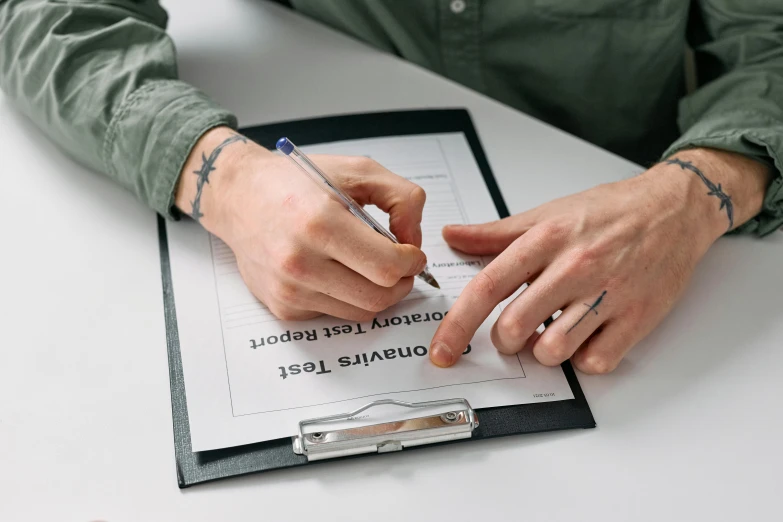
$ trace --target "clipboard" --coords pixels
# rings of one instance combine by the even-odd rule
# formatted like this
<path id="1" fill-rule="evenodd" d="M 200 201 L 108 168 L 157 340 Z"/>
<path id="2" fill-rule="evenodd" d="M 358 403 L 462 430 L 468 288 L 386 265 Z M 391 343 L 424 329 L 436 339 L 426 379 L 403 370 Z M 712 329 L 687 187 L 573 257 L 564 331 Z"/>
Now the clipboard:
<path id="1" fill-rule="evenodd" d="M 287 438 L 216 450 L 193 453 L 192 449 L 171 272 L 165 219 L 158 217 L 158 223 L 163 295 L 169 369 L 177 481 L 180 488 L 239 475 L 307 465 L 328 460 L 417 449 L 434 445 L 528 433 L 580 428 L 594 428 L 596 424 L 570 362 L 566 361 L 561 366 L 575 399 L 489 408 L 474 410 L 465 398 L 421 403 L 409 403 L 387 399 L 373 401 L 354 411 L 315 419 L 301 419 L 297 433 Z M 354 114 L 293 121 L 240 129 L 244 135 L 272 151 L 279 136 L 295 136 L 299 145 L 378 137 L 460 132 L 464 135 L 476 160 L 500 217 L 507 217 L 509 213 L 495 180 L 468 112 L 463 109 L 440 109 Z M 394 406 L 406 411 L 421 409 L 431 413 L 399 421 L 347 429 L 328 430 L 329 422 L 345 419 L 377 406 Z M 432 414 L 431 407 L 445 408 L 443 412 Z M 317 431 L 307 428 L 317 424 L 325 427 Z"/>

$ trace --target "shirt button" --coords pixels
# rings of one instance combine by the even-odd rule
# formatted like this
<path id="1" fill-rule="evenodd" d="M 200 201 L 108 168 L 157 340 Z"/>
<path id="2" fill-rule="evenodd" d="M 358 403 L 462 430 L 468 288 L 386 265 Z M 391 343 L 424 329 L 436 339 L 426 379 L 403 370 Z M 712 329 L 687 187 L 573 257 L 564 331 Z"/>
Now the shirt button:
<path id="1" fill-rule="evenodd" d="M 453 0 L 450 4 L 450 8 L 453 13 L 455 14 L 459 14 L 463 12 L 465 10 L 466 6 L 466 2 L 463 0 Z"/>

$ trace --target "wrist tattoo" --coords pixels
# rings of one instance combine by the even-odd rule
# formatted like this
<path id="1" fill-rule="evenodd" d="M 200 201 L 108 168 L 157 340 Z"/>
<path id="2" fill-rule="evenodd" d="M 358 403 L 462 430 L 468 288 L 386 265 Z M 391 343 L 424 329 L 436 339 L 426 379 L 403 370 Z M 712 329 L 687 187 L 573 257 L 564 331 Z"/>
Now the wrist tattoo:
<path id="1" fill-rule="evenodd" d="M 209 183 L 209 176 L 211 172 L 216 170 L 215 162 L 224 148 L 231 144 L 240 141 L 247 144 L 247 138 L 239 134 L 235 134 L 225 140 L 213 149 L 208 158 L 202 151 L 202 164 L 200 169 L 192 172 L 197 175 L 196 195 L 194 199 L 191 203 L 192 207 L 191 217 L 198 223 L 204 215 L 201 211 L 200 203 L 203 190 L 205 184 Z"/>
<path id="2" fill-rule="evenodd" d="M 567 330 L 566 334 L 570 333 L 575 327 L 579 325 L 586 316 L 592 312 L 598 315 L 597 309 L 607 292 L 605 289 L 598 298 L 591 304 L 583 303 L 588 309 L 579 319 L 576 323 L 575 323 Z"/>
<path id="3" fill-rule="evenodd" d="M 695 166 L 689 161 L 683 161 L 676 157 L 665 161 L 666 164 L 679 166 L 684 170 L 689 170 L 697 175 L 707 187 L 709 191 L 707 195 L 717 197 L 720 201 L 719 211 L 725 208 L 729 223 L 728 228 L 729 232 L 733 228 L 734 220 L 733 204 L 731 198 L 723 190 L 720 184 L 715 184 L 711 181 L 702 173 L 700 169 Z"/>

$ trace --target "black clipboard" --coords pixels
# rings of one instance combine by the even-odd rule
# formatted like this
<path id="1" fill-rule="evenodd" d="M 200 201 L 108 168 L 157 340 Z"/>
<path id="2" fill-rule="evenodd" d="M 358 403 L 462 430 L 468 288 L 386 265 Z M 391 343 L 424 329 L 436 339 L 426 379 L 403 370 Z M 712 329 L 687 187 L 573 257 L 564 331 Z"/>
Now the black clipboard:
<path id="1" fill-rule="evenodd" d="M 192 451 L 176 314 L 169 257 L 166 222 L 159 216 L 158 225 L 168 355 L 177 479 L 180 488 L 232 476 L 312 464 L 308 457 L 294 452 L 291 437 L 235 447 L 196 453 Z M 443 109 L 354 114 L 285 122 L 241 129 L 243 135 L 272 150 L 277 139 L 282 136 L 293 136 L 299 145 L 305 145 L 363 138 L 460 132 L 464 134 L 483 176 L 500 216 L 505 218 L 509 213 L 498 187 L 468 112 L 463 109 Z M 475 411 L 480 420 L 467 438 L 457 440 L 476 440 L 518 434 L 580 428 L 593 428 L 596 424 L 570 362 L 566 361 L 562 368 L 575 398 L 570 400 L 480 409 Z M 408 451 L 423 446 L 404 448 Z"/>

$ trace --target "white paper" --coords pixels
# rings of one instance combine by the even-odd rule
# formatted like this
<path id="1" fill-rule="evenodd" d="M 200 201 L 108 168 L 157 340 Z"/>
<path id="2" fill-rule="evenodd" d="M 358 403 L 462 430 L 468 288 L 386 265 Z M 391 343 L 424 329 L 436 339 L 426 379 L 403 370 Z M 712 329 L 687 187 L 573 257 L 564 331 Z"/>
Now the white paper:
<path id="1" fill-rule="evenodd" d="M 203 451 L 289 436 L 297 432 L 299 420 L 352 411 L 371 401 L 386 397 L 412 402 L 466 397 L 474 408 L 570 399 L 574 397 L 561 369 L 540 366 L 527 351 L 511 357 L 499 354 L 490 341 L 489 330 L 501 310 L 497 308 L 472 339 L 469 350 L 453 368 L 441 369 L 429 363 L 428 346 L 436 328 L 467 282 L 490 260 L 451 251 L 440 235 L 442 226 L 449 223 L 481 223 L 499 218 L 483 177 L 462 133 L 445 134 L 367 139 L 303 147 L 304 152 L 369 156 L 398 174 L 422 186 L 428 194 L 422 222 L 423 246 L 432 272 L 443 288 L 441 292 L 416 279 L 414 289 L 401 303 L 377 315 L 376 320 L 359 324 L 329 317 L 301 322 L 280 322 L 245 288 L 230 248 L 190 221 L 168 225 L 169 250 L 193 450 Z M 377 422 L 387 414 L 370 411 L 353 422 Z M 388 221 L 383 213 L 373 208 L 372 213 L 384 224 Z"/>

